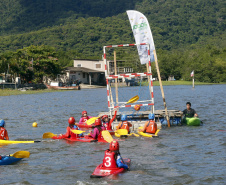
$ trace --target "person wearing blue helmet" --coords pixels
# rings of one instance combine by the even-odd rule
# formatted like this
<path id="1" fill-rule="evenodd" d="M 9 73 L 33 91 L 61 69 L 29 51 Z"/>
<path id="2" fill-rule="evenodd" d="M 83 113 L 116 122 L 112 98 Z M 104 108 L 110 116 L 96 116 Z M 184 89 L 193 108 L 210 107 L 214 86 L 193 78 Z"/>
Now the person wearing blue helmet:
<path id="1" fill-rule="evenodd" d="M 121 121 L 117 127 L 116 126 L 117 130 L 120 129 L 127 129 L 128 133 L 130 133 L 130 132 L 129 128 L 133 126 L 132 125 L 131 123 L 127 121 L 127 115 L 122 115 L 121 117 Z"/>
<path id="2" fill-rule="evenodd" d="M 0 120 L 0 140 L 9 140 L 8 133 L 6 129 L 4 128 L 5 126 L 5 121 L 4 120 Z"/>
<path id="3" fill-rule="evenodd" d="M 150 113 L 148 117 L 149 121 L 147 121 L 142 129 L 140 129 L 140 132 L 150 133 L 151 134 L 155 134 L 157 130 L 157 125 L 155 121 L 155 115 L 152 113 Z"/>

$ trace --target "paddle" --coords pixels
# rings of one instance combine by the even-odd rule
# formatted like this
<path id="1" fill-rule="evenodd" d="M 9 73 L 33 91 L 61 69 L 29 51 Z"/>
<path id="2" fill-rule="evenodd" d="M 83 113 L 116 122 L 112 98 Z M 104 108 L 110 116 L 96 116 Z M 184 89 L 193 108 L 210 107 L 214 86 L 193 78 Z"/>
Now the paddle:
<path id="1" fill-rule="evenodd" d="M 127 135 L 128 134 L 128 130 L 126 129 L 119 129 L 115 131 L 117 134 L 122 135 Z"/>
<path id="2" fill-rule="evenodd" d="M 109 143 L 113 141 L 113 139 L 109 132 L 110 131 L 105 130 L 103 132 L 102 130 L 102 135 L 105 141 L 107 141 Z"/>
<path id="3" fill-rule="evenodd" d="M 50 138 L 54 137 L 52 136 L 57 136 L 57 134 L 54 134 L 50 132 L 45 133 L 43 135 L 43 139 Z"/>
<path id="4" fill-rule="evenodd" d="M 90 125 L 94 123 L 96 119 L 100 118 L 98 117 L 93 117 L 89 119 L 86 121 L 87 126 L 88 125 Z"/>
<path id="5" fill-rule="evenodd" d="M 16 158 L 29 158 L 30 154 L 30 152 L 28 151 L 17 151 L 16 153 L 9 155 Z"/>
<path id="6" fill-rule="evenodd" d="M 81 134 L 85 132 L 86 131 L 78 130 L 72 130 L 70 131 L 76 134 Z"/>
<path id="7" fill-rule="evenodd" d="M 137 102 L 135 101 L 139 100 L 139 96 L 137 95 L 133 97 L 126 103 L 121 105 L 122 106 L 116 107 L 119 108 L 127 104 Z M 92 117 L 94 118 L 90 118 L 90 119 L 86 121 L 87 125 L 90 125 L 94 123 L 96 119 L 100 118 L 98 117 Z"/>

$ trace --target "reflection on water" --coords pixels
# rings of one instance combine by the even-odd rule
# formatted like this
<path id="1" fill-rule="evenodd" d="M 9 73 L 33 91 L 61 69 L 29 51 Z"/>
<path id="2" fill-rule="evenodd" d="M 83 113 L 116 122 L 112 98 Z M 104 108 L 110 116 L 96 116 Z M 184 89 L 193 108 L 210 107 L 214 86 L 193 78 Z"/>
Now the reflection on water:
<path id="1" fill-rule="evenodd" d="M 91 179 L 89 178 L 96 166 L 101 163 L 104 155 L 104 151 L 108 148 L 108 144 L 104 143 L 76 143 L 70 144 L 61 140 L 44 140 L 40 143 L 11 145 L 0 147 L 0 154 L 9 154 L 19 150 L 29 150 L 31 154 L 30 158 L 22 161 L 16 165 L 6 166 L 1 166 L 0 174 L 1 178 L 0 184 L 14 184 L 18 183 L 23 184 L 151 184 L 193 184 L 223 184 L 226 180 L 225 176 L 226 170 L 225 165 L 226 159 L 225 155 L 226 151 L 226 135 L 225 106 L 226 102 L 225 97 L 225 93 L 226 85 L 212 85 L 208 86 L 197 86 L 193 89 L 189 86 L 168 86 L 164 87 L 168 109 L 177 109 L 184 110 L 186 101 L 191 101 L 192 107 L 196 110 L 204 124 L 202 127 L 188 127 L 184 126 L 178 127 L 166 128 L 160 131 L 159 138 L 144 138 L 130 137 L 124 141 L 120 141 L 121 152 L 122 156 L 132 158 L 131 170 L 115 179 L 110 178 L 100 179 Z M 57 134 L 66 132 L 67 120 L 72 115 L 79 121 L 82 111 L 87 110 L 89 115 L 93 116 L 97 116 L 100 111 L 107 111 L 107 106 L 106 89 L 95 89 L 76 91 L 59 92 L 40 94 L 0 97 L 0 117 L 6 120 L 8 132 L 11 140 L 25 139 L 41 140 L 42 134 L 46 132 L 52 132 Z M 159 87 L 154 87 L 155 99 L 155 109 L 163 109 L 163 104 Z M 133 96 L 132 87 L 128 87 L 123 89 L 129 98 Z M 37 129 L 31 126 L 35 120 L 38 124 Z"/>

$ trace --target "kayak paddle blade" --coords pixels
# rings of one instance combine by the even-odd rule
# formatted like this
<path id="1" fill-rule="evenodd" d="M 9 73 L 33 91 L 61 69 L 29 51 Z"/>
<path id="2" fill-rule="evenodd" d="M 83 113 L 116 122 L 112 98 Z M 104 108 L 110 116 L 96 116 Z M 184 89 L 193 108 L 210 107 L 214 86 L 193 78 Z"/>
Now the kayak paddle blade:
<path id="1" fill-rule="evenodd" d="M 19 151 L 17 152 L 13 154 L 12 153 L 12 157 L 19 158 L 29 158 L 30 154 L 30 152 L 28 151 Z"/>
<path id="2" fill-rule="evenodd" d="M 76 134 L 81 134 L 86 131 L 78 130 L 72 130 L 71 128 L 71 132 L 75 133 Z"/>
<path id="3" fill-rule="evenodd" d="M 102 135 L 105 141 L 107 141 L 109 143 L 113 141 L 113 139 L 109 132 L 110 131 L 105 130 L 103 132 L 102 130 Z"/>
<path id="4" fill-rule="evenodd" d="M 54 137 L 52 136 L 57 136 L 57 135 L 50 132 L 45 133 L 43 135 L 43 139 L 50 138 Z"/>
<path id="5" fill-rule="evenodd" d="M 138 134 L 134 133 L 131 133 L 136 137 L 140 137 Z"/>
<path id="6" fill-rule="evenodd" d="M 120 130 L 116 130 L 115 132 L 120 135 L 127 135 L 128 134 L 128 130 L 126 129 L 118 129 Z"/>
<path id="7" fill-rule="evenodd" d="M 93 117 L 89 119 L 86 121 L 87 126 L 88 125 L 90 125 L 94 123 L 96 119 L 100 118 L 98 117 Z"/>
<path id="8" fill-rule="evenodd" d="M 135 96 L 128 101 L 127 104 L 130 103 L 135 103 L 138 99 L 139 101 L 139 96 L 137 95 Z"/>

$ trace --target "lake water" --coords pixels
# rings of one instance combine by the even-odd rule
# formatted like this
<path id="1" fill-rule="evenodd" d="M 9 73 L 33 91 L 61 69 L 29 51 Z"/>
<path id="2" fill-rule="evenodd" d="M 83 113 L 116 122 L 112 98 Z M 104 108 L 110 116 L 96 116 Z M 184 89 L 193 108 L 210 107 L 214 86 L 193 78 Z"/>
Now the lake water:
<path id="1" fill-rule="evenodd" d="M 133 161 L 130 170 L 114 179 L 110 178 L 96 179 L 90 179 L 90 176 L 97 165 L 101 163 L 104 156 L 104 151 L 108 148 L 108 144 L 104 143 L 77 143 L 70 144 L 63 140 L 55 140 L 47 139 L 40 143 L 11 145 L 0 147 L 0 155 L 10 154 L 20 150 L 27 150 L 31 153 L 30 158 L 23 160 L 19 163 L 14 165 L 0 167 L 0 184 L 115 184 L 225 184 L 226 180 L 226 118 L 225 114 L 226 96 L 226 85 L 205 85 L 201 86 L 196 86 L 194 90 L 189 86 L 164 86 L 165 95 L 168 109 L 175 109 L 184 110 L 186 101 L 191 101 L 192 107 L 196 110 L 204 125 L 199 127 L 193 127 L 181 126 L 161 129 L 158 138 L 141 138 L 132 137 L 120 142 L 120 150 L 123 157 L 128 157 Z M 70 116 L 74 116 L 78 121 L 82 110 L 87 110 L 90 116 L 97 116 L 100 111 L 107 111 L 106 88 L 100 89 L 86 89 L 79 91 L 74 91 L 58 92 L 38 94 L 0 97 L 0 118 L 5 119 L 8 132 L 11 140 L 42 140 L 42 134 L 46 132 L 52 132 L 58 134 L 66 132 L 67 120 Z M 155 101 L 155 110 L 163 109 L 163 105 L 159 87 L 154 87 Z M 133 92 L 133 87 L 127 87 L 123 89 L 130 99 Z M 37 129 L 31 126 L 35 120 L 38 124 Z"/>

